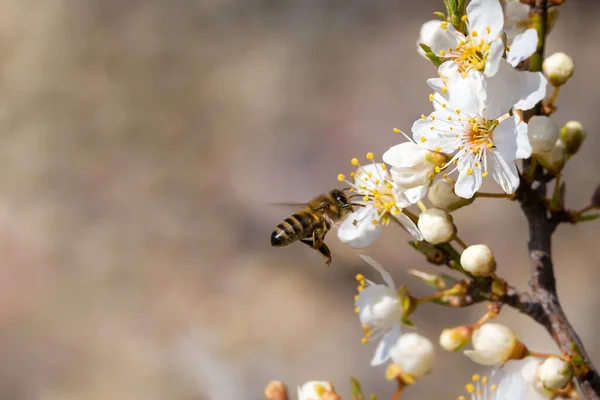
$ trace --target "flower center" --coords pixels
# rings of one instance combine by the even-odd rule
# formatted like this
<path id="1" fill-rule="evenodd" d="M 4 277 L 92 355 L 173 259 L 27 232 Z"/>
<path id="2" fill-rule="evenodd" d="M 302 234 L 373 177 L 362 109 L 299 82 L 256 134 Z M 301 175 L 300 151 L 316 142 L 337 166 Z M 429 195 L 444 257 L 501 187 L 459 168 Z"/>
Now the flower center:
<path id="1" fill-rule="evenodd" d="M 459 395 L 458 400 L 492 400 L 495 398 L 495 394 L 497 390 L 497 386 L 491 382 L 489 380 L 486 376 L 481 376 L 477 374 L 472 376 L 472 381 L 465 385 L 465 388 L 470 397 L 460 396 Z"/>
<path id="2" fill-rule="evenodd" d="M 451 59 L 458 64 L 458 72 L 462 74 L 465 78 L 469 71 L 473 70 L 482 71 L 485 69 L 485 64 L 489 56 L 491 45 L 485 38 L 480 37 L 477 31 L 472 31 L 465 39 L 460 41 L 455 48 L 449 48 L 447 54 L 443 50 L 440 52 L 442 56 L 445 56 Z M 490 27 L 486 27 L 486 33 L 490 33 Z"/>

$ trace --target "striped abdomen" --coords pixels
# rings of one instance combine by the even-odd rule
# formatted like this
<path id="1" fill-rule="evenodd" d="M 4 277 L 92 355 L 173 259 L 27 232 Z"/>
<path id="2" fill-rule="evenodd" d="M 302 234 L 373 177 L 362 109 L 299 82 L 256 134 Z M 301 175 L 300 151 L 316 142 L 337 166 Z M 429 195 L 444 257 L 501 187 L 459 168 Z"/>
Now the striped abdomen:
<path id="1" fill-rule="evenodd" d="M 278 225 L 272 233 L 271 238 L 271 246 L 285 246 L 299 239 L 304 238 L 311 237 L 313 231 L 319 224 L 317 217 L 306 211 L 302 211 L 287 218 Z"/>

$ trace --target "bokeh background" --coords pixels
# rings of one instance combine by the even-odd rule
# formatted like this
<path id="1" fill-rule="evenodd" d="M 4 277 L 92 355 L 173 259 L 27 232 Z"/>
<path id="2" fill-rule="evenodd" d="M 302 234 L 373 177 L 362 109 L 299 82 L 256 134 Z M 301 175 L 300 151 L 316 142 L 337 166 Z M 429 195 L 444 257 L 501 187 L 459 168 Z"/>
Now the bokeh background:
<path id="1" fill-rule="evenodd" d="M 394 389 L 384 378 L 384 369 L 368 366 L 374 345 L 360 345 L 361 329 L 353 311 L 354 275 L 360 271 L 373 279 L 379 279 L 358 257 L 359 252 L 328 238 L 335 262 L 326 270 L 319 254 L 299 244 L 285 249 L 269 247 L 270 230 L 290 212 L 269 203 L 304 201 L 337 185 L 336 174 L 350 172 L 350 158 L 372 151 L 378 154 L 401 139 L 391 132 L 394 126 L 408 131 L 415 118 L 430 111 L 425 80 L 436 72 L 416 51 L 415 41 L 421 24 L 442 8 L 442 1 L 340 0 L 37 0 L 0 2 L 0 373 L 0 398 L 15 400 L 173 399 L 178 400 L 261 399 L 264 386 L 271 379 L 283 380 L 293 387 L 309 379 L 329 379 L 346 395 L 350 376 L 358 376 L 366 389 L 386 398 Z M 600 161 L 598 58 L 600 8 L 592 2 L 567 0 L 550 39 L 549 51 L 567 51 L 576 62 L 576 74 L 559 95 L 556 122 L 579 119 L 590 131 L 580 155 L 566 167 L 569 206 L 584 206 L 599 179 Z M 560 227 L 555 237 L 556 268 L 564 307 L 596 363 L 600 364 L 598 269 L 600 224 Z M 525 222 L 516 203 L 482 199 L 454 215 L 464 241 L 490 243 L 498 258 L 500 274 L 519 287 L 527 288 L 528 270 Z M 434 374 L 406 392 L 406 398 L 455 398 L 477 367 L 459 355 L 440 352 Z M 391 225 L 373 247 L 363 250 L 388 267 L 398 283 L 409 282 L 417 295 L 428 291 L 405 274 L 408 267 L 436 271 L 405 244 L 408 235 Z M 451 310 L 425 305 L 415 316 L 419 331 L 435 340 L 441 328 L 477 320 L 485 309 Z M 543 329 L 509 309 L 500 317 L 538 350 L 554 350 Z"/>

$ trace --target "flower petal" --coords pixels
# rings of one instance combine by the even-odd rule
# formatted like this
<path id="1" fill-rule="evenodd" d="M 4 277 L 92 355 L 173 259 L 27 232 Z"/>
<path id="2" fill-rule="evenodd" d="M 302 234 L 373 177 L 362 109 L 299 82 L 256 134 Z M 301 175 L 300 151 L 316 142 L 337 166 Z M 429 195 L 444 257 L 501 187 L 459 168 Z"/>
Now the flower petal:
<path id="1" fill-rule="evenodd" d="M 372 205 L 367 205 L 366 207 L 360 208 L 355 212 L 347 216 L 342 222 L 338 228 L 337 235 L 341 242 L 346 243 L 355 248 L 364 248 L 370 246 L 377 238 L 381 234 L 382 228 L 380 224 L 374 224 L 371 222 L 379 217 L 377 211 Z M 353 224 L 355 220 L 357 224 Z"/>
<path id="2" fill-rule="evenodd" d="M 524 122 L 519 120 L 519 119 L 515 114 L 514 118 L 517 123 L 517 146 L 516 159 L 525 159 L 530 157 L 532 153 L 532 147 L 529 140 L 528 133 L 528 125 Z"/>
<path id="3" fill-rule="evenodd" d="M 392 290 L 396 290 L 395 284 L 393 280 L 391 275 L 387 272 L 383 266 L 372 258 L 368 256 L 364 255 L 359 255 L 363 260 L 372 267 L 379 272 L 387 286 L 391 288 Z"/>
<path id="4" fill-rule="evenodd" d="M 423 237 L 420 231 L 417 226 L 409 217 L 402 213 L 397 215 L 393 215 L 408 232 L 408 233 L 412 235 L 414 239 L 418 241 L 422 241 Z"/>
<path id="5" fill-rule="evenodd" d="M 417 50 L 419 54 L 426 58 L 424 50 L 420 46 L 420 44 L 424 44 L 431 47 L 431 40 L 435 32 L 439 29 L 442 22 L 440 19 L 426 21 L 422 26 L 420 30 L 419 38 L 417 42 Z"/>
<path id="6" fill-rule="evenodd" d="M 393 167 L 400 168 L 405 168 L 412 167 L 425 161 L 425 157 L 428 153 L 428 150 L 411 142 L 405 142 L 400 144 L 399 144 L 392 147 L 385 152 L 382 157 L 383 161 Z"/>
<path id="7" fill-rule="evenodd" d="M 361 194 L 368 194 L 368 192 L 373 190 L 377 188 L 377 185 L 373 179 L 365 179 L 371 174 L 376 177 L 383 177 L 387 176 L 387 171 L 383 169 L 380 163 L 373 163 L 361 166 L 357 171 L 354 178 L 354 182 L 357 187 L 363 185 L 367 187 L 367 191 L 360 189 L 357 191 Z"/>
<path id="8" fill-rule="evenodd" d="M 541 72 L 518 71 L 519 79 L 519 89 L 518 101 L 514 103 L 514 108 L 522 110 L 528 110 L 532 108 L 546 96 L 547 80 Z"/>
<path id="9" fill-rule="evenodd" d="M 468 5 L 466 11 L 468 19 L 469 28 L 469 32 L 477 31 L 480 34 L 485 34 L 487 27 L 490 30 L 489 37 L 494 38 L 501 33 L 504 23 L 504 17 L 502 7 L 499 0 L 472 0 Z"/>
<path id="10" fill-rule="evenodd" d="M 515 160 L 517 157 L 518 146 L 517 145 L 517 120 L 513 117 L 509 117 L 504 120 L 494 128 L 493 135 L 493 143 L 498 150 L 506 160 Z"/>
<path id="11" fill-rule="evenodd" d="M 480 352 L 475 350 L 466 350 L 462 353 L 473 361 L 479 364 L 489 366 L 499 365 L 500 363 L 497 358 L 493 355 L 489 353 Z"/>
<path id="12" fill-rule="evenodd" d="M 465 39 L 464 35 L 456 30 L 453 25 L 448 23 L 445 29 L 441 28 L 436 30 L 431 37 L 430 44 L 430 48 L 436 55 L 444 57 L 439 53 L 441 52 L 445 53 L 449 48 L 455 48 L 459 42 Z"/>
<path id="13" fill-rule="evenodd" d="M 491 42 L 491 46 L 489 52 L 488 58 L 485 65 L 484 76 L 489 77 L 494 76 L 498 70 L 500 61 L 504 53 L 505 47 L 504 42 L 499 37 Z"/>
<path id="14" fill-rule="evenodd" d="M 485 83 L 484 76 L 479 73 L 473 73 L 449 86 L 449 102 L 453 108 L 459 109 L 470 116 L 478 115 L 482 113 L 486 105 L 487 97 L 487 93 L 485 89 Z"/>
<path id="15" fill-rule="evenodd" d="M 455 184 L 455 192 L 457 196 L 468 199 L 473 197 L 474 194 L 480 189 L 482 182 L 482 173 L 480 165 L 474 167 L 474 160 L 470 153 L 465 159 L 461 159 L 463 165 L 459 165 L 460 172 L 457 180 Z"/>
<path id="16" fill-rule="evenodd" d="M 505 160 L 497 149 L 490 149 L 487 154 L 489 169 L 494 179 L 502 188 L 507 194 L 511 194 L 515 192 L 519 185 L 519 175 L 514 160 Z"/>
<path id="17" fill-rule="evenodd" d="M 507 60 L 514 68 L 522 61 L 530 57 L 536 50 L 538 42 L 538 35 L 536 29 L 527 29 L 524 33 L 517 35 L 514 39 L 510 47 L 510 51 L 507 54 Z"/>
<path id="18" fill-rule="evenodd" d="M 446 86 L 450 86 L 457 82 L 457 81 L 461 79 L 461 75 L 459 71 L 459 64 L 452 60 L 448 61 L 444 61 L 438 68 L 438 74 L 442 81 Z"/>
<path id="19" fill-rule="evenodd" d="M 377 366 L 385 363 L 389 360 L 390 356 L 390 350 L 396 343 L 401 334 L 401 328 L 400 323 L 397 323 L 383 336 L 376 349 L 373 357 L 371 361 L 371 366 Z"/>
<path id="20" fill-rule="evenodd" d="M 403 192 L 409 204 L 414 204 L 425 197 L 430 187 L 431 181 L 429 181 L 422 185 L 409 189 L 405 189 Z M 422 239 L 417 239 L 420 240 Z"/>

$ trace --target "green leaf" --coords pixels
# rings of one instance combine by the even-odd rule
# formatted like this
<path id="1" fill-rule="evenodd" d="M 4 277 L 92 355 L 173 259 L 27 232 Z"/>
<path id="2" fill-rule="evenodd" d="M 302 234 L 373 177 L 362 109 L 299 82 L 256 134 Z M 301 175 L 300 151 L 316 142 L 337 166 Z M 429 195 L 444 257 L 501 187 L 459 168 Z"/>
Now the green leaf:
<path id="1" fill-rule="evenodd" d="M 352 399 L 355 400 L 365 400 L 365 397 L 363 393 L 359 382 L 356 378 L 352 377 L 351 378 L 351 387 Z"/>
<path id="2" fill-rule="evenodd" d="M 593 221 L 599 218 L 600 218 L 600 214 L 594 214 L 590 215 L 584 215 L 580 216 L 577 218 L 577 222 L 582 222 Z"/>
<path id="3" fill-rule="evenodd" d="M 436 67 L 436 68 L 440 66 L 443 62 L 443 60 L 441 59 L 433 53 L 430 47 L 425 44 L 421 43 L 419 45 L 423 50 L 424 51 L 426 56 Z"/>
<path id="4" fill-rule="evenodd" d="M 446 15 L 441 12 L 434 12 L 433 15 L 434 15 L 442 19 L 442 20 L 446 20 Z"/>

